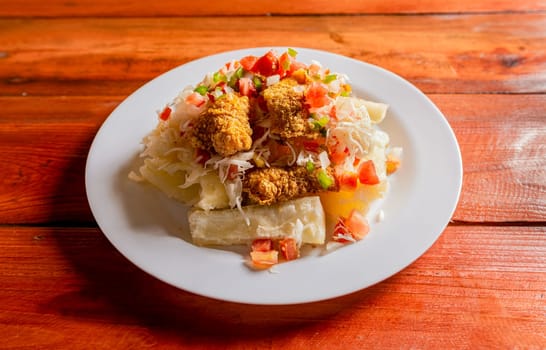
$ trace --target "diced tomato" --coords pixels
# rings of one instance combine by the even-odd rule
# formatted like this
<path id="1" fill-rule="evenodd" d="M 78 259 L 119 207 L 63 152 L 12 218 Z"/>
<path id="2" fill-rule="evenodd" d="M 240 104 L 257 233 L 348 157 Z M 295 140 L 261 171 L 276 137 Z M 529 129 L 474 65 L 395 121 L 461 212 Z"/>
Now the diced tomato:
<path id="1" fill-rule="evenodd" d="M 330 110 L 329 115 L 332 118 L 337 120 L 337 112 L 335 104 Z"/>
<path id="2" fill-rule="evenodd" d="M 240 78 L 238 83 L 239 85 L 239 91 L 241 95 L 249 97 L 253 96 L 256 92 L 255 86 L 250 78 L 248 78 L 242 77 L 244 78 Z"/>
<path id="3" fill-rule="evenodd" d="M 349 231 L 346 226 L 344 219 L 344 218 L 340 217 L 337 222 L 334 228 L 334 231 L 332 235 L 332 239 L 337 242 L 344 243 L 348 243 L 353 241 L 351 240 L 346 238 L 348 237 L 352 237 Z"/>
<path id="4" fill-rule="evenodd" d="M 211 158 L 211 154 L 207 151 L 203 149 L 197 148 L 195 158 L 197 163 L 203 165 Z"/>
<path id="5" fill-rule="evenodd" d="M 234 180 L 237 178 L 238 174 L 238 166 L 233 164 L 231 164 L 228 169 L 227 179 L 230 180 Z"/>
<path id="6" fill-rule="evenodd" d="M 250 72 L 254 66 L 259 57 L 255 56 L 251 56 L 253 55 L 244 57 L 239 61 L 241 65 L 245 70 Z"/>
<path id="7" fill-rule="evenodd" d="M 267 77 L 278 74 L 279 70 L 279 60 L 273 51 L 268 51 L 265 55 L 260 57 L 256 62 L 250 71 Z"/>
<path id="8" fill-rule="evenodd" d="M 348 230 L 351 234 L 354 239 L 359 240 L 363 238 L 367 235 L 370 229 L 368 222 L 364 215 L 358 211 L 353 209 L 345 220 L 345 224 Z"/>
<path id="9" fill-rule="evenodd" d="M 301 84 L 305 82 L 305 70 L 307 67 L 305 63 L 292 60 L 290 68 L 288 72 L 288 75 L 292 76 L 295 72 L 299 71 L 303 72 L 304 81 L 302 82 L 299 81 L 297 82 Z"/>
<path id="10" fill-rule="evenodd" d="M 263 269 L 268 268 L 278 263 L 278 251 L 274 250 L 264 252 L 260 251 L 254 251 L 250 252 L 250 255 L 252 263 L 255 268 Z"/>
<path id="11" fill-rule="evenodd" d="M 299 69 L 289 72 L 289 75 L 299 83 L 297 84 L 305 84 L 307 80 L 307 75 L 304 69 Z"/>
<path id="12" fill-rule="evenodd" d="M 349 154 L 349 150 L 346 146 L 340 152 L 340 147 L 335 146 L 337 147 L 333 147 L 330 149 L 330 153 L 329 155 L 332 162 L 336 164 L 342 164 L 348 156 Z"/>
<path id="13" fill-rule="evenodd" d="M 380 183 L 380 181 L 377 175 L 376 171 L 375 166 L 372 160 L 366 160 L 368 161 L 361 162 L 358 169 L 359 180 L 362 184 L 371 185 L 375 185 Z"/>
<path id="14" fill-rule="evenodd" d="M 319 82 L 312 82 L 308 88 L 305 94 L 305 101 L 307 105 L 311 108 L 319 108 L 324 106 L 330 102 L 328 95 L 328 88 L 326 85 Z"/>
<path id="15" fill-rule="evenodd" d="M 271 239 L 263 238 L 259 238 L 257 239 L 256 239 L 252 242 L 251 247 L 252 251 L 266 252 L 272 250 L 273 246 L 273 243 Z"/>
<path id="16" fill-rule="evenodd" d="M 315 63 L 312 63 L 308 68 L 309 74 L 312 76 L 318 75 L 320 71 L 321 67 L 321 66 Z"/>
<path id="17" fill-rule="evenodd" d="M 337 222 L 334 228 L 334 231 L 332 235 L 332 239 L 337 242 L 344 243 L 352 242 L 356 240 L 360 240 L 364 238 L 369 232 L 370 228 L 367 220 L 363 214 L 356 210 L 352 210 L 347 218 L 339 217 Z"/>
<path id="18" fill-rule="evenodd" d="M 302 142 L 303 144 L 303 148 L 307 151 L 317 153 L 319 153 L 321 144 L 320 143 L 318 140 L 307 140 L 307 139 Z"/>
<path id="19" fill-rule="evenodd" d="M 279 247 L 281 252 L 283 256 L 286 260 L 293 260 L 298 258 L 299 256 L 299 249 L 298 249 L 296 240 L 293 238 L 286 238 L 279 241 Z"/>
<path id="20" fill-rule="evenodd" d="M 387 175 L 389 175 L 395 172 L 399 167 L 401 162 L 399 158 L 390 154 L 387 156 L 386 165 L 386 169 Z"/>
<path id="21" fill-rule="evenodd" d="M 219 81 L 217 84 L 216 82 L 215 89 L 219 89 L 224 93 L 226 93 L 226 89 L 225 88 L 227 84 L 227 82 L 225 81 Z"/>
<path id="22" fill-rule="evenodd" d="M 335 225 L 333 235 L 338 235 L 342 234 L 342 235 L 347 233 L 347 229 L 345 225 L 344 220 L 342 217 L 339 217 L 338 220 Z"/>
<path id="23" fill-rule="evenodd" d="M 206 102 L 204 96 L 203 96 L 197 92 L 194 92 L 192 93 L 186 97 L 185 102 L 194 106 L 199 107 L 203 105 Z"/>
<path id="24" fill-rule="evenodd" d="M 353 191 L 357 188 L 358 178 L 357 173 L 353 172 L 336 172 L 336 177 L 340 186 L 341 191 L 342 190 L 346 190 Z"/>
<path id="25" fill-rule="evenodd" d="M 285 77 L 291 69 L 293 58 L 286 52 L 280 56 L 279 61 L 279 74 L 281 78 Z"/>
<path id="26" fill-rule="evenodd" d="M 159 117 L 159 118 L 164 121 L 168 120 L 169 117 L 172 111 L 167 105 L 160 114 Z"/>

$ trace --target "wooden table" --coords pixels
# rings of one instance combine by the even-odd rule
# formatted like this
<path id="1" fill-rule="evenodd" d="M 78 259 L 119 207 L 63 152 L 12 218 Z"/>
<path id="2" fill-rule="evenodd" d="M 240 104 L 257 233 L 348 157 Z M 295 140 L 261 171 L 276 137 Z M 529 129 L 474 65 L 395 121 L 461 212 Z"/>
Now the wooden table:
<path id="1" fill-rule="evenodd" d="M 135 348 L 350 349 L 447 348 L 470 349 L 546 348 L 546 3 L 542 0 L 514 1 L 477 0 L 473 1 L 300 1 L 159 1 L 149 2 L 92 0 L 12 1 L 0 0 L 0 331 L 0 349 L 67 348 L 118 349 Z M 434 246 L 412 265 L 382 283 L 344 297 L 296 306 L 259 306 L 235 304 L 200 297 L 163 284 L 134 267 L 111 246 L 97 226 L 88 207 L 84 186 L 84 167 L 90 144 L 98 128 L 115 106 L 144 82 L 174 67 L 209 54 L 253 46 L 289 46 L 322 49 L 379 65 L 404 77 L 424 91 L 445 114 L 457 136 L 463 156 L 464 180 L 461 198 L 451 222 Z"/>

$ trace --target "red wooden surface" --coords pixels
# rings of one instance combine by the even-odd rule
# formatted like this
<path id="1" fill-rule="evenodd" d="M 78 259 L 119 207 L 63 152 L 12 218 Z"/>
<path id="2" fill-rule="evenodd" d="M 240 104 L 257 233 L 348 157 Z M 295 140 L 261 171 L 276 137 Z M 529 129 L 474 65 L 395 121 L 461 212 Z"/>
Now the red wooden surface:
<path id="1" fill-rule="evenodd" d="M 64 1 L 55 0 L 46 2 L 35 0 L 22 0 L 18 2 L 13 2 L 2 0 L 0 4 L 0 16 L 41 17 L 78 16 L 144 17 L 157 16 L 222 16 L 245 15 L 312 15 L 339 14 L 343 15 L 360 14 L 402 14 L 439 13 L 478 13 L 489 12 L 498 13 L 516 11 L 530 12 L 546 10 L 546 3 L 542 0 L 521 1 L 497 0 L 464 1 L 444 0 L 428 0 L 412 1 L 396 0 L 387 2 L 379 0 L 356 1 L 352 0 L 339 0 L 335 2 L 325 0 L 303 1 L 280 0 L 238 1 L 209 0 L 206 4 L 196 1 L 185 1 L 167 0 L 155 2 L 143 2 L 128 0 L 120 0 L 113 2 L 106 0 L 86 0 Z"/>
<path id="2" fill-rule="evenodd" d="M 426 348 L 481 349 L 546 348 L 546 65 L 546 3 L 542 1 L 435 1 L 297 2 L 285 1 L 241 2 L 210 1 L 206 7 L 195 2 L 69 1 L 0 1 L 0 232 L 0 348 L 13 349 L 64 348 L 176 348 L 299 349 Z M 146 81 L 178 65 L 217 52 L 252 46 L 305 46 L 342 54 L 392 70 L 421 88 L 442 110 L 457 136 L 463 158 L 464 173 L 462 193 L 451 222 L 433 247 L 407 268 L 383 282 L 346 296 L 321 302 L 289 306 L 259 306 L 228 303 L 199 296 L 170 287 L 137 269 L 111 246 L 95 224 L 83 189 L 86 156 L 96 131 L 118 103 Z"/>
<path id="3" fill-rule="evenodd" d="M 0 331 L 8 348 L 123 348 L 182 347 L 213 348 L 276 348 L 303 349 L 314 347 L 330 349 L 371 348 L 540 348 L 544 343 L 544 279 L 546 240 L 544 227 L 508 227 L 454 225 L 449 227 L 431 249 L 409 268 L 373 287 L 342 297 L 322 302 L 288 306 L 257 306 L 230 303 L 208 299 L 175 289 L 139 271 L 111 247 L 99 230 L 92 228 L 43 227 L 39 228 L 18 227 L 2 228 L 0 234 L 11 239 L 1 241 L 0 264 L 2 283 L 0 290 Z"/>

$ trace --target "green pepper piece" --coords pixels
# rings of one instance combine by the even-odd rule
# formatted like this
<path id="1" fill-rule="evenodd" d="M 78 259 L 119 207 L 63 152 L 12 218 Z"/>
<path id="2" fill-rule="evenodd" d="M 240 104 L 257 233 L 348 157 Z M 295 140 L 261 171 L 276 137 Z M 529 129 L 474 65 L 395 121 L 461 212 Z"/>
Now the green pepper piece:
<path id="1" fill-rule="evenodd" d="M 317 174 L 317 178 L 319 183 L 323 189 L 327 190 L 329 188 L 334 184 L 334 180 L 330 177 L 324 169 L 320 169 Z"/>
<path id="2" fill-rule="evenodd" d="M 254 76 L 252 82 L 253 80 L 254 85 L 256 89 L 257 90 L 259 91 L 262 87 L 262 83 L 261 79 L 257 76 Z"/>
<path id="3" fill-rule="evenodd" d="M 297 53 L 297 51 L 292 48 L 288 48 L 287 53 L 292 57 L 296 57 Z"/>
<path id="4" fill-rule="evenodd" d="M 243 75 L 244 72 L 242 67 L 239 67 L 233 74 L 230 79 L 228 83 L 228 86 L 235 89 L 235 86 L 236 88 L 238 82 Z"/>
<path id="5" fill-rule="evenodd" d="M 223 82 L 227 82 L 227 80 L 226 76 L 218 71 L 213 74 L 213 79 L 214 83 Z"/>
<path id="6" fill-rule="evenodd" d="M 337 75 L 335 74 L 330 74 L 326 76 L 325 76 L 323 80 L 324 83 L 327 84 L 337 79 Z"/>
<path id="7" fill-rule="evenodd" d="M 315 164 L 311 161 L 307 161 L 306 165 L 306 169 L 309 173 L 310 172 L 314 171 L 315 167 Z"/>
<path id="8" fill-rule="evenodd" d="M 204 96 L 208 91 L 208 87 L 204 85 L 200 85 L 193 90 L 198 93 Z"/>

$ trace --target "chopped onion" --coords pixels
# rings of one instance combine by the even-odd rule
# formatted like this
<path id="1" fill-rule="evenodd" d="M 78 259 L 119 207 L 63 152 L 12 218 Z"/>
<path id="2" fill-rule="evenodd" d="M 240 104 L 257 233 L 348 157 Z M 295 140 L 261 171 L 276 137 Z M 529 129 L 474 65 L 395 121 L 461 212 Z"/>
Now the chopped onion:
<path id="1" fill-rule="evenodd" d="M 319 159 L 321 166 L 321 168 L 325 169 L 329 167 L 331 163 L 327 153 L 328 152 L 324 151 L 319 154 Z"/>
<path id="2" fill-rule="evenodd" d="M 279 82 L 280 81 L 280 77 L 277 73 L 277 75 L 274 75 L 267 77 L 266 82 L 266 86 L 270 86 L 275 84 Z"/>
<path id="3" fill-rule="evenodd" d="M 402 157 L 403 150 L 402 147 L 393 147 L 389 149 L 387 153 L 399 159 L 403 158 Z"/>

